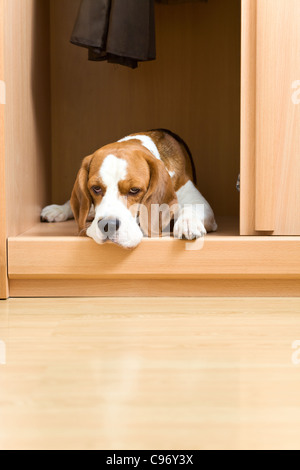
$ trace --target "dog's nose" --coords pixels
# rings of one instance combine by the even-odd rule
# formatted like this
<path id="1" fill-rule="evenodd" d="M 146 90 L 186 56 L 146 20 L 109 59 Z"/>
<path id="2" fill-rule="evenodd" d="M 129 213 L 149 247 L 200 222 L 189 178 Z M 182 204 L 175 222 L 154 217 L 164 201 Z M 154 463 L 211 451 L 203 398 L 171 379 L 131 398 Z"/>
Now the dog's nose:
<path id="1" fill-rule="evenodd" d="M 122 222 L 118 219 L 104 218 L 98 221 L 98 226 L 103 235 L 107 235 L 107 238 L 111 238 L 119 229 Z"/>

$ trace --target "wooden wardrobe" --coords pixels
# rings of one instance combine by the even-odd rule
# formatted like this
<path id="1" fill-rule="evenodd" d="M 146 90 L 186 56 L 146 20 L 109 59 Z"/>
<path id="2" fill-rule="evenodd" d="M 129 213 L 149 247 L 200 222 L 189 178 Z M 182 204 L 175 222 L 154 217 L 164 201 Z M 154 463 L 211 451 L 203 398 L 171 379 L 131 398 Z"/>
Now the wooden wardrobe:
<path id="1" fill-rule="evenodd" d="M 88 62 L 86 50 L 69 43 L 80 0 L 0 0 L 0 289 L 0 298 L 50 296 L 191 296 L 300 295 L 300 0 L 212 0 L 175 5 L 156 5 L 157 60 L 141 64 L 137 70 L 105 63 Z M 197 171 L 198 187 L 213 207 L 219 227 L 218 233 L 206 235 L 203 244 L 165 238 L 144 240 L 135 250 L 128 251 L 111 244 L 99 246 L 90 238 L 78 238 L 74 221 L 58 224 L 44 224 L 40 222 L 41 207 L 53 203 L 63 204 L 69 197 L 82 158 L 104 145 L 134 132 L 164 127 L 181 135 L 191 148 Z M 241 174 L 241 191 L 236 190 L 236 181 Z"/>

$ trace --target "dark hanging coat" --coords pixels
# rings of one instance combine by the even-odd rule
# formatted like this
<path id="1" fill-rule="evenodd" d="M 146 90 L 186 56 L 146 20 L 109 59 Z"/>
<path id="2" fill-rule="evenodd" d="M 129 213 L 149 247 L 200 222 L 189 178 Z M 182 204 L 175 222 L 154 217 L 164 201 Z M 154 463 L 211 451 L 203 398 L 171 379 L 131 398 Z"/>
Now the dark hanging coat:
<path id="1" fill-rule="evenodd" d="M 137 67 L 139 61 L 147 61 L 156 59 L 155 30 L 154 0 L 82 0 L 73 32 L 71 38 L 71 42 L 76 45 L 88 48 L 89 52 L 89 60 L 101 61 L 106 60 L 110 62 L 128 66 L 133 68 Z"/>
<path id="2" fill-rule="evenodd" d="M 193 2 L 206 2 L 209 0 L 155 0 L 159 3 L 170 4 L 190 3 Z"/>

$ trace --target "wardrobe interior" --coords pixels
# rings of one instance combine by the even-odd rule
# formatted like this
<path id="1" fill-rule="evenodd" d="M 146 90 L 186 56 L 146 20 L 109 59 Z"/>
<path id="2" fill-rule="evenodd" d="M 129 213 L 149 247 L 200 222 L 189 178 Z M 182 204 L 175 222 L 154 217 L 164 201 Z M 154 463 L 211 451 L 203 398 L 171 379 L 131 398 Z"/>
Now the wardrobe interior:
<path id="1" fill-rule="evenodd" d="M 63 203 L 68 200 L 82 159 L 104 145 L 132 133 L 155 128 L 167 128 L 178 134 L 188 143 L 195 161 L 199 189 L 211 204 L 222 232 L 222 220 L 234 220 L 237 230 L 239 214 L 239 194 L 236 187 L 240 164 L 240 70 L 241 0 L 212 0 L 174 5 L 156 4 L 156 29 L 157 57 L 155 61 L 143 63 L 135 70 L 102 62 L 88 62 L 87 50 L 70 44 L 70 38 L 81 0 L 5 0 L 6 159 L 7 179 L 7 215 L 8 237 L 14 237 L 40 225 L 40 208 L 51 203 Z M 41 224 L 44 235 L 52 224 Z"/>

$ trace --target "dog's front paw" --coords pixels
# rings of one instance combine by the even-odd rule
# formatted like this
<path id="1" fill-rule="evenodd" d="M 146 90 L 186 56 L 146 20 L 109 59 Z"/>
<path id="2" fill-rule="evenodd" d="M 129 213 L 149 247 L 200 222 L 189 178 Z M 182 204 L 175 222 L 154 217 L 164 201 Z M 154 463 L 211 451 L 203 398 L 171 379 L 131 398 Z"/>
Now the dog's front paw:
<path id="1" fill-rule="evenodd" d="M 41 213 L 41 220 L 45 222 L 63 222 L 69 219 L 69 211 L 66 205 L 49 205 L 44 208 Z"/>
<path id="2" fill-rule="evenodd" d="M 189 211 L 189 212 L 181 214 L 174 225 L 174 229 L 173 234 L 175 238 L 181 239 L 192 240 L 197 239 L 203 237 L 207 233 L 205 228 L 202 222 L 196 215 Z"/>

